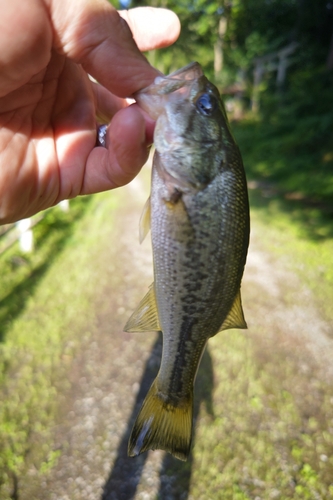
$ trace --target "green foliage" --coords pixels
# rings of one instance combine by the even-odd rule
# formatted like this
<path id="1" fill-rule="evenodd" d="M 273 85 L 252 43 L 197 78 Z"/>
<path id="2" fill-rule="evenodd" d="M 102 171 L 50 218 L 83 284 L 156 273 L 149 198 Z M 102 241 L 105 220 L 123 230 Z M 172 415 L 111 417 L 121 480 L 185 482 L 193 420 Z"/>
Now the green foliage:
<path id="1" fill-rule="evenodd" d="M 322 67 L 317 67 L 302 54 L 290 74 L 288 88 L 282 93 L 278 94 L 269 87 L 262 95 L 260 114 L 254 115 L 249 112 L 244 120 L 233 123 L 232 127 L 242 153 L 246 171 L 251 186 L 258 188 L 252 193 L 251 202 L 254 214 L 258 209 L 266 225 L 261 229 L 266 232 L 266 227 L 276 227 L 276 234 L 272 235 L 270 251 L 279 252 L 280 257 L 297 252 L 298 258 L 294 268 L 300 272 L 308 287 L 312 288 L 321 303 L 328 319 L 333 320 L 332 309 L 326 301 L 333 288 L 333 278 L 331 261 L 333 233 L 333 110 L 330 105 L 333 76 Z M 276 248 L 274 244 L 277 239 L 280 243 Z M 285 245 L 280 246 L 282 237 Z"/>

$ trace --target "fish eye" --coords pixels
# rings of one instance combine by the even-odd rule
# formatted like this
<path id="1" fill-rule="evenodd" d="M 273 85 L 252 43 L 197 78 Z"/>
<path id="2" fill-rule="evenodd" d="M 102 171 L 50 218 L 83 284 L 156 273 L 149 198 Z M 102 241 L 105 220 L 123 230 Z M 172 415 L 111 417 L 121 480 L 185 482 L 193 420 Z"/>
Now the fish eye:
<path id="1" fill-rule="evenodd" d="M 201 114 L 205 116 L 209 116 L 212 115 L 215 110 L 217 106 L 217 102 L 215 98 L 211 95 L 207 93 L 203 93 L 205 94 L 200 95 L 196 102 L 196 106 L 198 110 Z"/>

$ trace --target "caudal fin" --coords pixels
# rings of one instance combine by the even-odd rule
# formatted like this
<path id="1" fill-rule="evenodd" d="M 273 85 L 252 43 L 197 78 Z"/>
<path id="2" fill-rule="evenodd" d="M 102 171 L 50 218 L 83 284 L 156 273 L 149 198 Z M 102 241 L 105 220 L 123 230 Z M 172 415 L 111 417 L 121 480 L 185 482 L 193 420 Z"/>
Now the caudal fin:
<path id="1" fill-rule="evenodd" d="M 159 397 L 155 379 L 144 401 L 132 430 L 129 442 L 128 451 L 128 456 L 136 456 L 145 451 L 150 450 L 161 449 L 167 451 L 180 460 L 186 461 L 190 451 L 192 432 L 193 399 L 192 394 L 186 400 L 177 406 L 168 403 Z"/>

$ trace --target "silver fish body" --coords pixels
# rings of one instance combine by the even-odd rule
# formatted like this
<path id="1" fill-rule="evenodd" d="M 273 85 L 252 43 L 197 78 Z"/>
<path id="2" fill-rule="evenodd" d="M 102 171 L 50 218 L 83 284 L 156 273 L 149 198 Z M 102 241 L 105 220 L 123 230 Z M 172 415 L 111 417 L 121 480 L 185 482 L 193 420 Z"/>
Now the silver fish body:
<path id="1" fill-rule="evenodd" d="M 137 96 L 137 102 L 157 120 L 154 139 L 156 150 L 153 163 L 151 195 L 142 220 L 142 234 L 146 233 L 150 222 L 152 239 L 154 270 L 154 284 L 126 325 L 126 331 L 162 330 L 163 334 L 163 353 L 159 372 L 140 411 L 130 439 L 129 455 L 136 455 L 148 449 L 162 448 L 185 461 L 190 449 L 192 429 L 193 386 L 199 363 L 208 339 L 226 328 L 246 328 L 240 297 L 240 286 L 245 263 L 249 239 L 249 210 L 245 175 L 239 150 L 231 134 L 223 105 L 217 90 L 206 78 L 197 62 L 192 64 L 167 77 L 160 79 Z"/>

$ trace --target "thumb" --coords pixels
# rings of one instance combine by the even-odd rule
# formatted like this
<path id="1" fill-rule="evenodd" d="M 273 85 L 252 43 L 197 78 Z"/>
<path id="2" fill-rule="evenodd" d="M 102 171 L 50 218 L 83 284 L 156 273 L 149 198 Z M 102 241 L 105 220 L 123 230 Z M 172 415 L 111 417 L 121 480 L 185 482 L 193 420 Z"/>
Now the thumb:
<path id="1" fill-rule="evenodd" d="M 120 14 L 105 0 L 60 0 L 51 3 L 51 16 L 57 38 L 57 49 L 76 62 L 82 65 L 84 69 L 109 90 L 120 97 L 130 96 L 135 92 L 150 84 L 159 73 L 156 69 L 152 67 L 141 53 L 138 46 L 145 50 L 168 45 L 175 41 L 179 33 L 179 22 L 175 14 L 165 9 L 140 8 L 124 11 Z"/>

